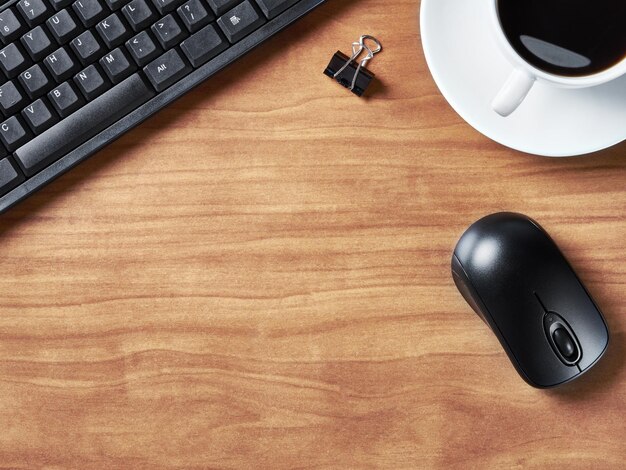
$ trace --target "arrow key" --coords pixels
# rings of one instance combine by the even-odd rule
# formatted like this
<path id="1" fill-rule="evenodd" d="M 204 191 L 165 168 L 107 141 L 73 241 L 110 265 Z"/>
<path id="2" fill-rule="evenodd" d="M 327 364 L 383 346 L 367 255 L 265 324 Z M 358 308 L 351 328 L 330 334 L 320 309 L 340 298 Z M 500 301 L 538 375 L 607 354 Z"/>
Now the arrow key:
<path id="1" fill-rule="evenodd" d="M 159 55 L 162 51 L 160 49 L 153 41 L 148 32 L 143 31 L 126 42 L 126 47 L 135 61 L 140 66 L 144 66 Z"/>

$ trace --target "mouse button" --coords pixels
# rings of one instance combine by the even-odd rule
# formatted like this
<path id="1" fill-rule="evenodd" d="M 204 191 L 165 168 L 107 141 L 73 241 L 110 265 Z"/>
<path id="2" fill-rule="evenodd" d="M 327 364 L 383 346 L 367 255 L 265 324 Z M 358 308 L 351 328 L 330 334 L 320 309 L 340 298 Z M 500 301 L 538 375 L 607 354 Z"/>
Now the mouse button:
<path id="1" fill-rule="evenodd" d="M 514 302 L 499 306 L 497 313 L 493 311 L 493 306 L 487 305 L 494 319 L 495 324 L 501 336 L 501 341 L 511 357 L 531 382 L 541 387 L 547 387 L 558 384 L 571 378 L 579 371 L 575 368 L 567 367 L 554 352 L 545 334 L 543 322 L 544 310 L 534 297 L 529 295 L 518 299 Z"/>
<path id="2" fill-rule="evenodd" d="M 582 352 L 582 357 L 578 364 L 581 370 L 585 370 L 594 364 L 603 354 L 608 346 L 609 338 L 608 330 L 603 319 L 596 310 L 596 314 L 592 316 L 588 316 L 587 326 L 581 327 L 572 325 L 572 329 L 577 336 Z"/>
<path id="3" fill-rule="evenodd" d="M 554 340 L 550 342 L 542 330 L 541 337 L 537 337 L 535 341 L 532 343 L 532 347 L 539 348 L 536 352 L 541 351 L 541 353 L 534 356 L 534 361 L 531 366 L 527 365 L 528 375 L 533 377 L 533 381 L 543 387 L 549 387 L 557 385 L 570 380 L 580 373 L 578 369 L 575 365 L 565 363 L 553 348 Z M 578 358 L 578 350 L 574 349 L 574 353 Z"/>

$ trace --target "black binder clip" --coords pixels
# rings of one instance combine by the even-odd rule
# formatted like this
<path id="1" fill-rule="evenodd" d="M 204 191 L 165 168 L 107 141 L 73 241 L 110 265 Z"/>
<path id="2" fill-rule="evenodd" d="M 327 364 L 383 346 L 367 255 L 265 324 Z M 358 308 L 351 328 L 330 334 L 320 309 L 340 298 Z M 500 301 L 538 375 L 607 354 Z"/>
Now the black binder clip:
<path id="1" fill-rule="evenodd" d="M 375 77 L 373 73 L 366 69 L 366 65 L 376 54 L 382 50 L 382 45 L 377 39 L 369 35 L 362 35 L 358 42 L 352 43 L 352 56 L 349 57 L 339 51 L 335 53 L 328 66 L 323 73 L 332 78 L 358 96 L 362 96 L 369 86 Z M 366 53 L 365 57 L 359 62 L 357 62 L 358 57 L 364 52 Z M 366 39 L 373 43 L 375 47 L 371 47 L 366 44 Z"/>

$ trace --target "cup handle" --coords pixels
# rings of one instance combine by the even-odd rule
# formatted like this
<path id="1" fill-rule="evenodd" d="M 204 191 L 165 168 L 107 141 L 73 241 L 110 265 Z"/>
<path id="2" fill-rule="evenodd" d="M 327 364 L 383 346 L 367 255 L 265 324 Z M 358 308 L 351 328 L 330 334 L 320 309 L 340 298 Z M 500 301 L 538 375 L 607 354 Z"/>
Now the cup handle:
<path id="1" fill-rule="evenodd" d="M 532 88 L 536 78 L 521 68 L 516 68 L 511 74 L 497 95 L 492 102 L 492 107 L 494 111 L 504 117 L 508 116 L 517 109 Z"/>

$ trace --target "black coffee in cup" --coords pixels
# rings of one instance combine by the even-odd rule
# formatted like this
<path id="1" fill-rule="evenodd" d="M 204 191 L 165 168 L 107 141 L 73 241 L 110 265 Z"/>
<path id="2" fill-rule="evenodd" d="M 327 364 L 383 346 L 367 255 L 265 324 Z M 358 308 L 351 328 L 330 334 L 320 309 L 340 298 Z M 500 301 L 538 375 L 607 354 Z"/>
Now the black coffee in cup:
<path id="1" fill-rule="evenodd" d="M 498 12 L 502 28 L 508 40 L 517 53 L 530 64 L 548 73 L 567 76 L 583 76 L 602 72 L 626 58 L 626 0 L 498 0 Z"/>

